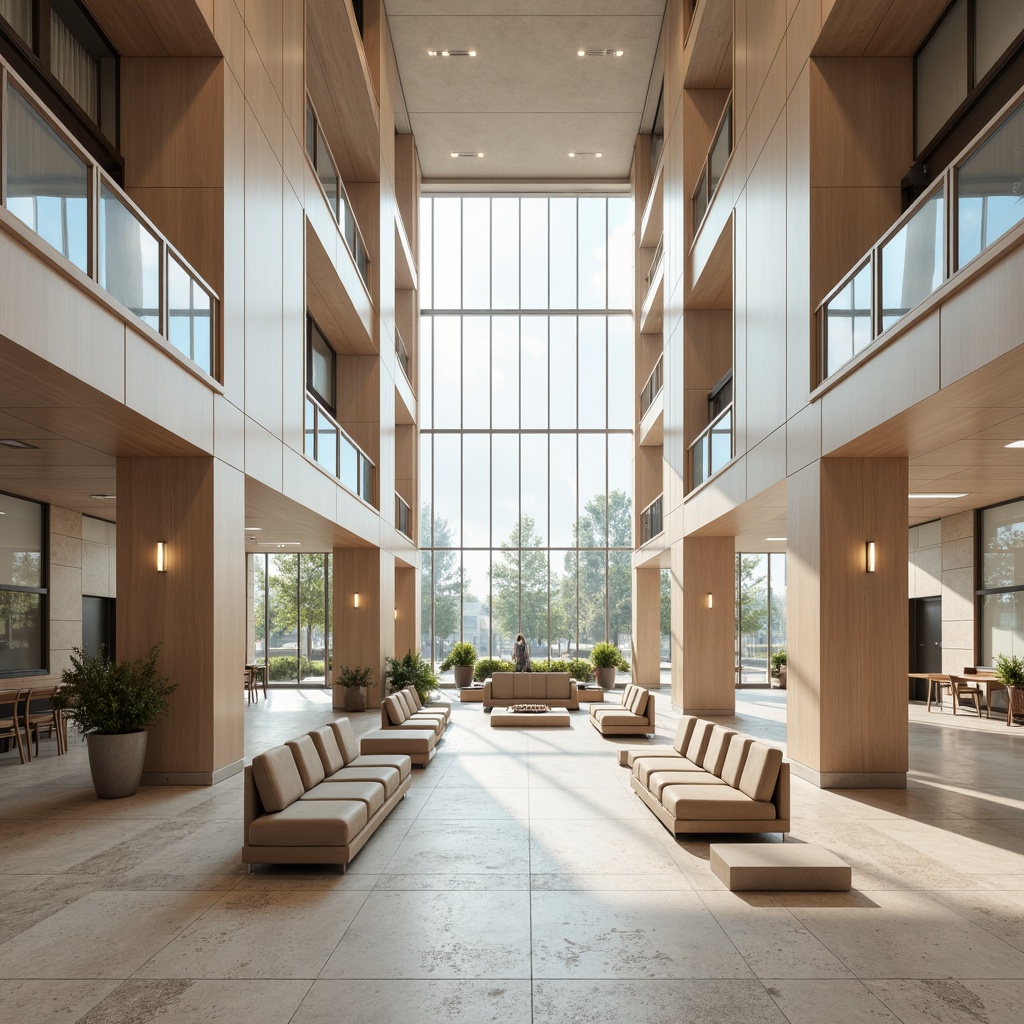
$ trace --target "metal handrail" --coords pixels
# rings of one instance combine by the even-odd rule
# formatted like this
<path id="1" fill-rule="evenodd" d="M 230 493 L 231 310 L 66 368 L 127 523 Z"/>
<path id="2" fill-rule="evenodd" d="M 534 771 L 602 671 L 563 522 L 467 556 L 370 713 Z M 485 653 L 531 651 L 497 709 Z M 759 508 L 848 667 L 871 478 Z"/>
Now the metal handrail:
<path id="1" fill-rule="evenodd" d="M 662 533 L 664 529 L 663 518 L 663 494 L 659 494 L 640 514 L 640 542 L 641 546 Z"/>
<path id="2" fill-rule="evenodd" d="M 726 102 L 712 137 L 708 150 L 702 163 L 702 171 L 696 187 L 691 195 L 692 208 L 696 214 L 699 193 L 706 184 L 707 190 L 706 202 L 699 218 L 694 215 L 693 234 L 696 236 L 710 208 L 724 174 L 725 167 L 713 189 L 710 185 L 711 173 L 711 157 L 718 143 L 721 132 L 731 114 L 733 98 L 731 93 Z M 734 133 L 730 125 L 729 150 L 726 160 L 726 167 L 734 150 Z"/>
<path id="3" fill-rule="evenodd" d="M 346 488 L 369 504 L 373 504 L 373 480 L 375 463 L 353 439 L 326 407 L 308 389 L 305 398 L 307 410 L 305 455 L 329 472 Z M 344 458 L 346 451 L 355 456 L 355 486 L 350 486 L 346 481 L 344 470 Z M 336 437 L 336 446 L 333 452 L 320 452 L 320 436 L 326 432 L 334 433 Z M 313 412 L 313 423 L 308 422 L 308 410 Z M 326 421 L 326 427 L 321 422 Z"/>
<path id="4" fill-rule="evenodd" d="M 664 255 L 664 236 L 662 234 L 656 247 L 655 252 L 650 265 L 650 269 L 644 279 L 645 283 L 649 284 L 655 275 Z"/>
<path id="5" fill-rule="evenodd" d="M 656 397 L 663 390 L 663 356 L 659 356 L 657 361 L 642 389 L 640 395 L 641 418 L 645 415 Z"/>
<path id="6" fill-rule="evenodd" d="M 691 484 L 695 486 L 704 482 L 720 470 L 713 469 L 711 456 L 713 449 L 710 443 L 704 445 L 704 441 L 710 441 L 717 428 L 727 418 L 731 420 L 734 405 L 730 403 L 708 424 L 688 447 L 688 451 L 690 459 L 690 474 Z M 702 473 L 700 481 L 695 479 L 696 450 L 703 445 L 704 454 L 701 465 Z M 730 421 L 730 433 L 729 462 L 732 456 L 732 425 Z"/>
<path id="7" fill-rule="evenodd" d="M 408 350 L 396 325 L 395 332 L 395 350 L 398 362 L 402 368 L 407 379 L 411 382 L 411 362 Z"/>

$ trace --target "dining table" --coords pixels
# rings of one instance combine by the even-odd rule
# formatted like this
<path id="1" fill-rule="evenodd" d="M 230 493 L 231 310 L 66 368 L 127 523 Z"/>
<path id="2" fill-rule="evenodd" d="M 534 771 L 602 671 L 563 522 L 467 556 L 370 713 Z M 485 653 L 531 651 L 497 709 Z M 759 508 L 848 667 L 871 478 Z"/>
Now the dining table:
<path id="1" fill-rule="evenodd" d="M 979 671 L 975 673 L 952 673 L 963 679 L 967 679 L 984 686 L 986 713 L 986 718 L 991 718 L 991 697 L 994 691 L 1001 689 L 1005 689 L 1005 685 L 999 681 L 994 672 Z M 908 673 L 909 679 L 915 679 L 926 680 L 928 685 L 928 700 L 929 708 L 937 688 L 938 701 L 941 708 L 941 684 L 949 685 L 950 677 L 948 673 Z M 1007 716 L 1007 724 L 1012 726 L 1012 716 L 1010 712 L 1008 701 Z M 956 714 L 956 702 L 953 698 L 953 713 Z"/>

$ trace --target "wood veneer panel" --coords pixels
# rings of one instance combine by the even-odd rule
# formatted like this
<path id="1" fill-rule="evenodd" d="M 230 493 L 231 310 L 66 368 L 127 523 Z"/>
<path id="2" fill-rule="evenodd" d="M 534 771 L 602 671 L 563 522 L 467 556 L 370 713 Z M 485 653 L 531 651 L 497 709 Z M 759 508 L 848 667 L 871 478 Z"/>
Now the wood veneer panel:
<path id="1" fill-rule="evenodd" d="M 660 685 L 661 598 L 660 593 L 661 567 L 637 569 L 633 572 L 633 616 L 632 680 L 635 684 L 657 689 Z"/>
<path id="2" fill-rule="evenodd" d="M 179 2 L 170 5 L 164 0 L 90 0 L 89 9 L 122 57 L 147 56 L 215 56 L 219 54 L 219 48 L 211 30 L 212 14 L 209 3 Z"/>

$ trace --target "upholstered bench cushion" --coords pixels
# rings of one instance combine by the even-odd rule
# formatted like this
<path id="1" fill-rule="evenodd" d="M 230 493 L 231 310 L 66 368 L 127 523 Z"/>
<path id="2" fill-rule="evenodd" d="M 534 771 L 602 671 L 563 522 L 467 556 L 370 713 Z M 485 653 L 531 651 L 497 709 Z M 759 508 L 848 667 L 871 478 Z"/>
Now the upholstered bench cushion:
<path id="1" fill-rule="evenodd" d="M 731 787 L 738 788 L 739 783 L 750 747 L 755 741 L 751 738 L 737 734 L 732 737 L 721 775 L 722 779 Z"/>
<path id="2" fill-rule="evenodd" d="M 704 759 L 714 726 L 710 721 L 698 720 L 695 724 L 686 747 L 685 756 L 695 764 L 703 764 Z"/>
<path id="3" fill-rule="evenodd" d="M 672 744 L 673 749 L 680 754 L 685 754 L 688 744 L 694 728 L 698 720 L 696 716 L 688 715 L 683 715 L 680 720 Z"/>
<path id="4" fill-rule="evenodd" d="M 326 775 L 332 774 L 344 766 L 345 760 L 334 732 L 329 725 L 315 730 L 309 734 L 320 758 Z"/>
<path id="5" fill-rule="evenodd" d="M 308 791 L 302 796 L 301 800 L 358 800 L 366 804 L 369 816 L 373 815 L 384 803 L 386 792 L 383 784 L 369 781 L 345 781 L 335 780 L 330 782 L 326 781 Z"/>
<path id="6" fill-rule="evenodd" d="M 356 800 L 298 800 L 281 811 L 262 815 L 250 823 L 248 840 L 251 846 L 347 846 L 368 822 L 367 804 Z"/>
<path id="7" fill-rule="evenodd" d="M 750 745 L 738 786 L 739 791 L 754 801 L 769 801 L 777 783 L 782 760 L 781 750 L 756 741 Z"/>
<path id="8" fill-rule="evenodd" d="M 607 708 L 608 714 L 600 716 L 595 716 L 597 721 L 603 725 L 612 726 L 638 726 L 645 725 L 647 721 L 646 717 L 622 710 L 611 708 Z"/>
<path id="9" fill-rule="evenodd" d="M 341 718 L 329 723 L 341 751 L 345 764 L 350 762 L 359 755 L 360 749 L 353 732 L 350 721 L 346 718 Z"/>
<path id="10" fill-rule="evenodd" d="M 437 735 L 422 729 L 403 729 L 377 730 L 363 735 L 360 740 L 361 753 L 365 755 L 381 754 L 405 754 L 416 760 L 420 757 L 428 755 L 436 744 Z"/>
<path id="11" fill-rule="evenodd" d="M 675 757 L 647 756 L 635 759 L 631 773 L 646 785 L 651 775 L 656 772 L 670 771 L 675 772 L 700 773 L 703 769 L 677 754 Z"/>
<path id="12" fill-rule="evenodd" d="M 705 770 L 716 776 L 721 776 L 725 763 L 730 743 L 736 732 L 717 725 L 712 728 L 708 744 L 703 758 L 700 763 Z"/>
<path id="13" fill-rule="evenodd" d="M 278 746 L 254 757 L 252 763 L 252 775 L 263 806 L 268 812 L 280 812 L 299 799 L 305 790 L 291 750 L 286 746 Z"/>
<path id="14" fill-rule="evenodd" d="M 308 791 L 323 781 L 326 774 L 323 763 L 312 738 L 309 734 L 289 741 L 285 744 L 292 754 L 300 775 L 304 789 Z"/>
<path id="15" fill-rule="evenodd" d="M 721 820 L 726 821 L 749 820 L 755 821 L 760 820 L 771 821 L 776 818 L 775 806 L 770 802 L 753 800 L 717 780 L 720 785 L 669 785 L 661 792 L 660 799 L 665 809 L 677 819 L 686 820 Z"/>
<path id="16" fill-rule="evenodd" d="M 510 700 L 514 698 L 513 686 L 515 673 L 501 672 L 497 672 L 493 674 L 491 684 L 491 695 L 493 699 Z"/>
<path id="17" fill-rule="evenodd" d="M 374 782 L 383 786 L 388 798 L 397 790 L 401 780 L 399 769 L 386 767 L 348 765 L 325 780 L 324 785 L 330 785 L 336 782 Z"/>
<path id="18" fill-rule="evenodd" d="M 661 799 L 662 793 L 667 787 L 675 785 L 722 786 L 726 785 L 721 779 L 703 770 L 693 772 L 681 771 L 661 771 L 651 773 L 646 783 L 647 787 L 657 798 Z"/>
<path id="19" fill-rule="evenodd" d="M 350 763 L 351 767 L 386 767 L 398 769 L 402 781 L 411 775 L 412 761 L 408 755 L 400 754 L 373 754 L 371 755 L 361 755 L 357 757 Z"/>

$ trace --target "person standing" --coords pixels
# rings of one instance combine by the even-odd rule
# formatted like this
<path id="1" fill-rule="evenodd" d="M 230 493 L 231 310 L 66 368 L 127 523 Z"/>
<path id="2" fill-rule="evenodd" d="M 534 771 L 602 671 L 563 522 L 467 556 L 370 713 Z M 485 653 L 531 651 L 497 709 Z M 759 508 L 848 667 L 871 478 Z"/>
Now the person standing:
<path id="1" fill-rule="evenodd" d="M 531 670 L 530 665 L 530 654 L 528 645 L 522 633 L 519 633 L 516 639 L 513 650 L 513 658 L 516 672 L 528 672 Z"/>

